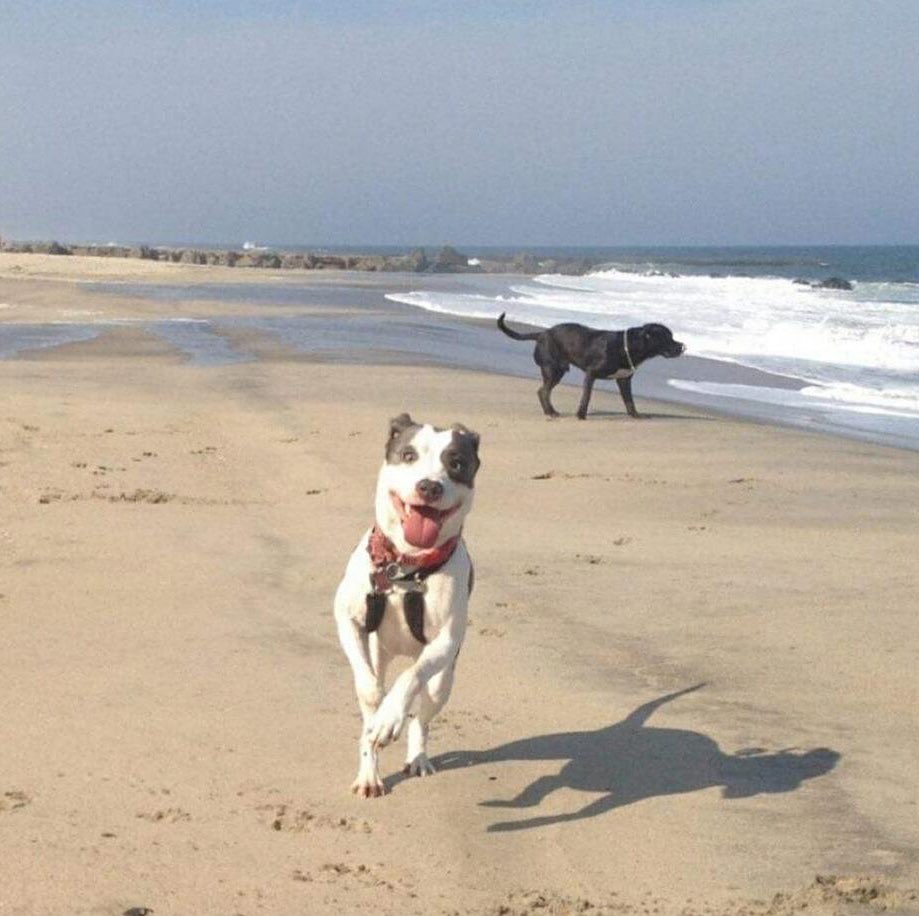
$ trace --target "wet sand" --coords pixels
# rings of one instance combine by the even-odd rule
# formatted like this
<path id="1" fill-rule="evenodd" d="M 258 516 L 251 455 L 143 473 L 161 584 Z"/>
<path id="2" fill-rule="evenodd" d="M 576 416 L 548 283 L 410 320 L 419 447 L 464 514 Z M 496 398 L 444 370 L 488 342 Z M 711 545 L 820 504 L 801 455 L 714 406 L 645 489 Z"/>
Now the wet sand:
<path id="1" fill-rule="evenodd" d="M 309 361 L 245 327 L 234 332 L 257 361 L 197 367 L 155 333 L 131 326 L 110 328 L 96 338 L 0 361 L 1 620 L 0 661 L 0 914 L 120 914 L 141 906 L 158 913 L 751 913 L 915 911 L 918 884 L 915 553 L 919 455 L 733 420 L 639 399 L 653 420 L 630 421 L 607 399 L 585 424 L 571 418 L 578 392 L 559 390 L 560 421 L 537 415 L 532 381 L 446 368 Z M 483 466 L 466 534 L 478 577 L 456 690 L 431 739 L 438 775 L 408 782 L 400 777 L 401 745 L 383 754 L 389 795 L 365 802 L 351 797 L 359 723 L 349 672 L 335 637 L 330 604 L 345 561 L 369 517 L 387 418 L 404 409 L 433 422 L 463 421 L 481 433 Z M 0 301 L 15 307 L 108 309 L 111 301 L 61 280 L 11 279 L 0 270 Z"/>

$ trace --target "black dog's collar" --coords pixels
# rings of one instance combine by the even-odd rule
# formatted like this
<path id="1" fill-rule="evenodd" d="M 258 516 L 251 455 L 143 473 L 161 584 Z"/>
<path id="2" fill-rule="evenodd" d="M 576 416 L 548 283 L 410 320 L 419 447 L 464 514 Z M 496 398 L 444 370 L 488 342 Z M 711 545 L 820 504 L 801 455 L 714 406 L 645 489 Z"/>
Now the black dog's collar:
<path id="1" fill-rule="evenodd" d="M 635 374 L 636 368 L 630 354 L 628 343 L 628 329 L 623 330 L 623 346 L 624 352 L 629 368 L 631 374 Z"/>

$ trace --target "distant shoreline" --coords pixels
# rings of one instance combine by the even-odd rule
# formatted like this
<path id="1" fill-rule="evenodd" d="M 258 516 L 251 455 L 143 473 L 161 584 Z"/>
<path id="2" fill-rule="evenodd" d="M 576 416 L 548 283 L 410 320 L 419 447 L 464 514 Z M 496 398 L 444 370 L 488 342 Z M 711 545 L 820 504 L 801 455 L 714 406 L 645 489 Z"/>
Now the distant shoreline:
<path id="1" fill-rule="evenodd" d="M 584 274 L 603 263 L 603 259 L 587 257 L 559 257 L 539 258 L 531 253 L 521 252 L 505 256 L 477 257 L 463 253 L 446 244 L 430 256 L 424 248 L 415 248 L 396 254 L 341 252 L 308 252 L 246 244 L 240 248 L 223 248 L 105 244 L 66 244 L 55 241 L 17 241 L 0 239 L 0 252 L 12 253 L 137 259 L 167 263 L 280 270 L 344 270 L 370 272 L 524 274 L 550 273 L 573 275 Z"/>

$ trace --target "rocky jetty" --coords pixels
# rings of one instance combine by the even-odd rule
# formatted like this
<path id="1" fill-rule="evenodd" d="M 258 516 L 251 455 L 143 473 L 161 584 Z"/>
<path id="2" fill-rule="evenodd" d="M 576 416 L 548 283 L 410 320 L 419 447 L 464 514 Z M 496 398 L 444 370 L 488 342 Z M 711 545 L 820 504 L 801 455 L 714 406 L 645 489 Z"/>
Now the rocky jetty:
<path id="1" fill-rule="evenodd" d="M 794 279 L 792 282 L 799 285 L 804 285 L 816 289 L 828 289 L 849 291 L 853 290 L 853 285 L 850 281 L 837 277 L 832 277 L 819 281 L 811 281 L 804 279 Z"/>
<path id="2" fill-rule="evenodd" d="M 398 254 L 377 254 L 310 252 L 254 248 L 224 249 L 148 246 L 63 244 L 57 241 L 43 242 L 22 242 L 3 240 L 0 244 L 0 251 L 19 253 L 39 253 L 63 256 L 85 256 L 141 259 L 185 264 L 280 270 L 337 270 L 422 273 L 507 273 L 520 274 L 555 273 L 579 275 L 597 267 L 601 262 L 583 258 L 537 258 L 531 253 L 524 252 L 502 257 L 461 252 L 447 244 L 430 256 L 421 247 Z"/>
<path id="3" fill-rule="evenodd" d="M 847 280 L 837 277 L 831 277 L 813 284 L 815 288 L 824 289 L 830 289 L 850 291 L 853 290 L 853 284 Z"/>

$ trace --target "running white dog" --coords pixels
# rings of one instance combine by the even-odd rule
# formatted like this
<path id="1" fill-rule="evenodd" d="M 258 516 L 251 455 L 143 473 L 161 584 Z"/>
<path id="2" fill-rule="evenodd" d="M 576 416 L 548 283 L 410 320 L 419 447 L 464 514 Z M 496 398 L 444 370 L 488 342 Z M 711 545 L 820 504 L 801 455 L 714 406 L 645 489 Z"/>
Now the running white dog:
<path id="1" fill-rule="evenodd" d="M 447 702 L 452 686 L 456 659 L 464 638 L 473 579 L 472 563 L 461 537 L 463 522 L 472 506 L 474 479 L 480 464 L 478 454 L 479 436 L 458 424 L 446 430 L 416 423 L 407 413 L 392 419 L 383 465 L 378 478 L 375 502 L 376 525 L 366 533 L 351 557 L 335 597 L 335 615 L 340 642 L 351 665 L 363 720 L 359 769 L 351 791 L 366 798 L 386 793 L 378 768 L 378 750 L 399 737 L 414 707 L 416 715 L 408 721 L 405 774 L 424 776 L 434 773 L 426 748 L 429 723 Z M 414 660 L 385 693 L 383 685 L 387 666 L 393 656 L 409 656 Z"/>

